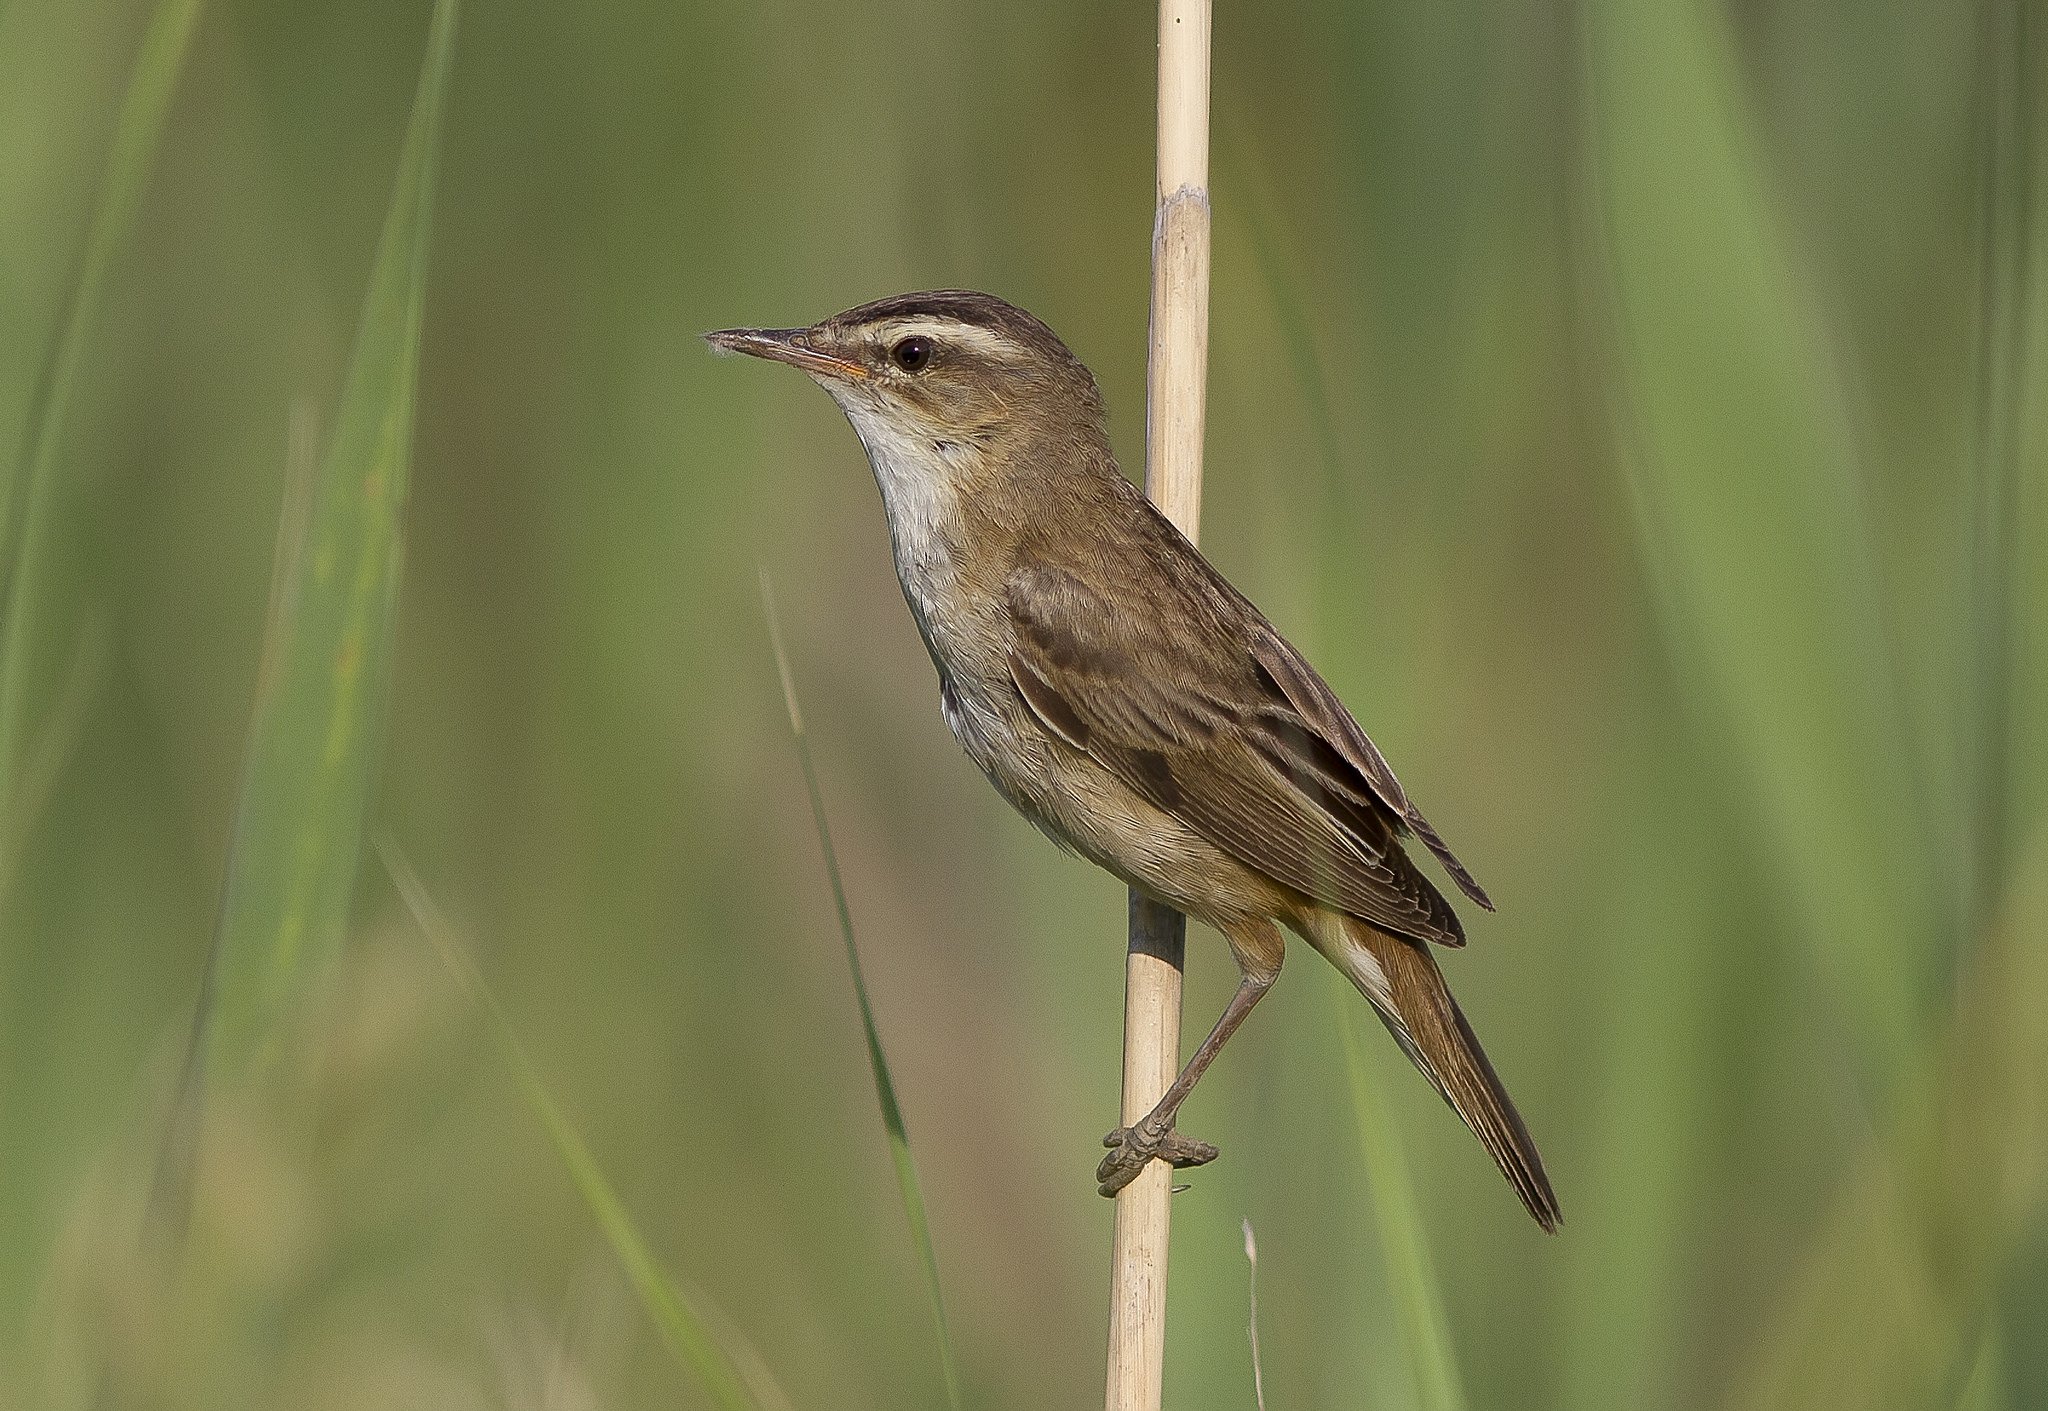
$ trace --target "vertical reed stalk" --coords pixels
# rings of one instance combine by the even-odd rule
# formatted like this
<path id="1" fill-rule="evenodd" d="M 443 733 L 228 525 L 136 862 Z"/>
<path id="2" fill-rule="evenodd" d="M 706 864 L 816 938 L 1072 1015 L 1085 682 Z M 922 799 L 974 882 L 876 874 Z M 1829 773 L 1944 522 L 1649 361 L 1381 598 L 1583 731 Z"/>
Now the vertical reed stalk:
<path id="1" fill-rule="evenodd" d="M 1146 492 L 1192 540 L 1199 521 L 1207 351 L 1210 209 L 1207 189 L 1211 0 L 1162 0 L 1160 7 L 1156 212 L 1150 326 Z M 1106 1411 L 1157 1411 L 1162 1401 L 1171 1169 L 1155 1160 L 1116 1197 L 1106 1385 Z M 1128 1125 L 1142 1118 L 1164 1093 L 1178 1070 L 1185 918 L 1133 892 L 1130 900 L 1121 1120 Z"/>

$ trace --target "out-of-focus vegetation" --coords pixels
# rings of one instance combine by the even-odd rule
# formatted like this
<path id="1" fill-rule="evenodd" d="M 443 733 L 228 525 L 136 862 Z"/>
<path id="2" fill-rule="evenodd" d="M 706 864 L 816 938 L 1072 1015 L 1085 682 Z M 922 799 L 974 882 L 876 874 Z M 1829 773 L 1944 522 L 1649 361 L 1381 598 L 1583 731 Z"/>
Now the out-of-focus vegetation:
<path id="1" fill-rule="evenodd" d="M 915 1149 L 967 1405 L 1090 1405 L 1098 1394 L 1110 1213 L 1089 1176 L 1116 1109 L 1122 893 L 1011 816 L 945 736 L 858 446 L 828 402 L 790 373 L 709 359 L 695 335 L 729 323 L 794 323 L 913 286 L 987 287 L 1046 316 L 1101 377 L 1125 460 L 1139 461 L 1151 187 L 1152 17 L 1145 6 L 466 5 L 439 90 L 429 3 L 0 2 L 0 1407 L 930 1407 L 946 1402 L 922 1265 L 904 1210 L 754 584 L 772 570 L 879 1026 Z M 1372 0 L 1218 16 L 1214 339 L 1205 546 L 1320 663 L 1502 906 L 1446 964 L 1548 1156 L 1568 1223 L 1549 1241 L 1335 977 L 1305 950 L 1184 1114 L 1226 1153 L 1177 1203 L 1167 1395 L 1180 1408 L 1252 1405 L 1241 1219 L 1260 1231 L 1260 1346 L 1269 1406 L 2038 1407 L 2048 1389 L 2048 352 L 2048 27 L 2024 0 L 1869 5 L 1613 0 L 1543 7 Z M 1233 979 L 1219 945 L 1195 936 L 1189 1025 L 1206 1025 Z M 444 965 L 418 911 L 461 938 L 504 1022 Z M 421 878 L 409 907 L 362 839 L 388 833 Z"/>

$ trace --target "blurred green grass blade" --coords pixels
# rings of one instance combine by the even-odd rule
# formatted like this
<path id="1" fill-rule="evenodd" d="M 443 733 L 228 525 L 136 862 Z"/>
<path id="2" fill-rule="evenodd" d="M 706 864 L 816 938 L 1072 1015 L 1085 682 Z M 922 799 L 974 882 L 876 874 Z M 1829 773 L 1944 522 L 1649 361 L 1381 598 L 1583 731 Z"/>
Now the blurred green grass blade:
<path id="1" fill-rule="evenodd" d="M 1426 1411 L 1461 1411 L 1467 1400 L 1407 1167 L 1401 1134 L 1372 1076 L 1355 1026 L 1359 1017 L 1355 991 L 1347 983 L 1336 990 L 1337 1017 L 1378 1238 L 1419 1404 Z M 1339 507 L 1352 495 L 1304 290 L 1308 282 L 1290 269 L 1260 186 L 1264 164 L 1246 136 L 1226 136 L 1220 149 L 1251 192 L 1231 208 L 1243 228 L 1305 412 L 1318 450 L 1326 489 Z M 1332 535 L 1353 517 L 1341 511 L 1318 517 Z"/>
<path id="2" fill-rule="evenodd" d="M 1704 700 L 1722 760 L 1756 800 L 1762 855 L 1774 857 L 1870 1070 L 1881 1074 L 1909 1043 L 1924 992 L 1941 883 L 1959 862 L 1925 825 L 1932 768 L 1911 749 L 1846 416 L 1831 377 L 1823 327 L 1777 233 L 1727 34 L 1703 0 L 1605 0 L 1589 13 L 1597 189 L 1616 319 L 1616 369 L 1627 407 L 1625 445 L 1642 557 L 1687 685 Z"/>
<path id="3" fill-rule="evenodd" d="M 1818 1406 L 1953 1406 L 1995 1328 L 1996 1298 L 2019 1260 L 2036 1248 L 2048 1209 L 2048 1006 L 2048 945 L 2048 831 L 2033 837 L 1991 932 L 1973 949 L 1940 1042 L 1929 1042 L 1907 1076 L 1895 1119 L 1853 1166 L 1832 1209 L 1819 1216 L 1814 1242 L 1764 1326 L 1763 1344 L 1727 1404 L 1741 1411 L 1788 1411 Z"/>
<path id="4" fill-rule="evenodd" d="M 1314 439 L 1326 488 L 1341 504 L 1352 493 L 1353 479 L 1344 474 L 1346 459 L 1326 385 L 1327 380 L 1310 313 L 1308 280 L 1289 258 L 1281 234 L 1285 217 L 1268 189 L 1271 165 L 1249 129 L 1230 124 L 1219 129 L 1216 157 L 1220 174 L 1240 193 L 1221 218 L 1242 230 L 1292 373 L 1291 381 Z"/>
<path id="5" fill-rule="evenodd" d="M 1992 1322 L 1981 1335 L 1961 1390 L 1953 1402 L 1957 1411 L 1997 1411 L 2015 1404 L 2004 1373 L 2004 1338 L 1998 1323 Z"/>
<path id="6" fill-rule="evenodd" d="M 11 828 L 0 832 L 0 900 L 8 895 L 29 827 L 57 788 L 65 764 L 81 735 L 88 708 L 104 681 L 111 655 L 108 626 L 103 618 L 89 618 L 79 630 L 71 661 L 58 686 L 35 741 L 16 766 L 12 796 L 15 808 Z"/>
<path id="7" fill-rule="evenodd" d="M 265 660 L 238 811 L 213 965 L 210 1054 L 232 1070 L 257 1052 L 303 972 L 333 946 L 346 922 L 379 742 L 380 717 L 394 624 L 428 253 L 431 202 L 457 11 L 455 0 L 437 0 L 419 82 L 331 441 L 311 490 L 302 549 L 287 570 Z"/>
<path id="8" fill-rule="evenodd" d="M 541 1080 L 505 1014 L 409 864 L 393 845 L 380 842 L 380 851 L 390 876 L 413 918 L 461 984 L 485 1010 L 502 1051 L 525 1100 L 545 1130 L 632 1285 L 644 1309 L 677 1360 L 724 1411 L 760 1411 L 762 1403 L 706 1318 L 660 1266 L 619 1196 L 568 1117 Z"/>
<path id="9" fill-rule="evenodd" d="M 1715 1198 L 1707 1168 L 1716 1092 L 1712 1016 L 1719 972 L 1726 966 L 1728 921 L 1717 915 L 1717 877 L 1700 860 L 1715 855 L 1726 826 L 1727 807 L 1668 808 L 1701 767 L 1700 752 L 1681 743 L 1624 755 L 1621 770 L 1640 785 L 1616 810 L 1613 837 L 1632 839 L 1632 867 L 1615 871 L 1611 894 L 1573 952 L 1588 1002 L 1574 1048 L 1593 1062 L 1579 1069 L 1591 1116 L 1579 1141 L 1572 1230 L 1561 1250 L 1559 1404 L 1580 1411 L 1628 1411 L 1662 1402 L 1657 1390 L 1682 1381 L 1683 1299 L 1674 1295 L 1694 1276 L 1698 1261 L 1689 1244 L 1699 1208 Z"/>
<path id="10" fill-rule="evenodd" d="M 1964 637 L 1971 643 L 1970 670 L 1961 673 L 1957 718 L 1965 735 L 1961 752 L 1968 795 L 1964 816 L 1971 835 L 1962 913 L 1968 935 L 1982 929 L 1987 905 L 2002 883 L 2011 832 L 2013 728 L 2021 713 L 2015 708 L 2023 567 L 2016 542 L 2021 527 L 2028 327 L 2032 290 L 2036 70 L 2045 57 L 2031 0 L 1993 0 L 1979 9 L 1979 48 L 1984 110 L 1978 192 L 1976 399 L 1966 583 L 1969 599 L 1963 606 Z"/>
<path id="11" fill-rule="evenodd" d="M 771 643 L 785 697 L 786 708 L 837 913 L 879 1103 L 905 1214 L 923 1267 L 949 1406 L 958 1411 L 962 1406 L 956 1360 L 944 1306 L 939 1272 L 920 1181 L 910 1148 L 907 1131 L 874 1018 L 843 883 L 775 609 L 771 584 L 764 570 L 761 577 L 761 592 Z"/>
<path id="12" fill-rule="evenodd" d="M 1331 989 L 1337 995 L 1338 1019 L 1357 1129 L 1378 1236 L 1388 1271 L 1391 1295 L 1423 1411 L 1463 1411 L 1466 1400 L 1439 1288 L 1409 1173 L 1401 1134 L 1371 1074 L 1357 1030 L 1360 1018 L 1352 989 Z"/>
<path id="13" fill-rule="evenodd" d="M 75 391 L 86 341 L 96 321 L 108 267 L 131 226 L 154 159 L 163 125 L 202 8 L 201 0 L 160 0 L 150 20 L 116 122 L 107 168 L 93 208 L 78 268 L 28 409 L 23 446 L 0 471 L 0 841 L 18 843 L 27 823 L 17 815 L 22 809 L 23 737 L 30 694 L 37 586 L 51 500 L 53 465 Z"/>
<path id="14" fill-rule="evenodd" d="M 704 1390 L 721 1406 L 733 1411 L 747 1411 L 757 1405 L 732 1361 L 712 1337 L 707 1326 L 656 1262 L 625 1208 L 582 1139 L 517 1050 L 507 1050 L 526 1100 L 542 1123 L 575 1184 L 668 1347 L 682 1365 L 695 1374 Z"/>

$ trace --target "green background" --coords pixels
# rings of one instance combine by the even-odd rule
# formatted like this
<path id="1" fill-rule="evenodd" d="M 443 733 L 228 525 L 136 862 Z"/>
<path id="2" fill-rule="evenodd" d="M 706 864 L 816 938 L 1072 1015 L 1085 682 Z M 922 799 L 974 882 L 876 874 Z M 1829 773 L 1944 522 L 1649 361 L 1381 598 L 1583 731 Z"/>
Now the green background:
<path id="1" fill-rule="evenodd" d="M 211 1066 L 180 1236 L 144 1210 L 156 1172 L 180 1167 L 174 1097 L 234 856 L 246 882 L 281 857 L 348 879 L 357 815 L 309 832 L 240 801 L 305 784 L 313 756 L 265 755 L 251 736 L 289 465 L 348 461 L 347 427 L 399 428 L 343 397 L 359 323 L 391 333 L 372 265 L 402 169 L 434 190 L 397 612 L 343 763 L 370 782 L 363 827 L 407 856 L 666 1271 L 793 1408 L 942 1406 L 938 1363 L 756 586 L 771 573 L 877 1013 L 920 1168 L 968 1405 L 1088 1406 L 1099 1396 L 1111 1210 L 1089 1178 L 1118 1099 L 1122 892 L 1013 817 L 946 736 L 858 445 L 829 401 L 788 371 L 710 357 L 696 335 L 729 324 L 794 324 L 911 287 L 987 288 L 1041 314 L 1099 375 L 1126 467 L 1142 462 L 1155 18 L 1144 5 L 469 4 L 454 37 L 436 171 L 400 163 L 430 20 L 424 1 L 204 6 L 85 319 L 39 492 L 26 471 L 151 8 L 137 0 L 0 0 L 0 444 L 20 627 L 0 665 L 19 708 L 0 832 L 0 1407 L 648 1407 L 716 1404 L 666 1351 L 491 1033 L 365 846 L 338 941 L 289 967 L 258 1058 Z M 1376 0 L 1221 10 L 1214 35 L 1214 303 L 1204 548 L 1316 660 L 1501 907 L 1445 966 L 1546 1154 L 1567 1222 L 1548 1240 L 1339 979 L 1305 948 L 1182 1116 L 1225 1154 L 1175 1201 L 1168 1404 L 1253 1406 L 1241 1219 L 1259 1232 L 1258 1328 L 1269 1407 L 2038 1407 L 2048 1376 L 2048 302 L 2040 295 L 2048 26 L 2025 0 L 1593 0 L 1525 5 Z M 1192 937 L 1188 1025 L 1205 1027 L 1235 978 L 1214 935 Z M 1362 1039 L 1365 1101 L 1355 1105 L 1344 1025 Z"/>

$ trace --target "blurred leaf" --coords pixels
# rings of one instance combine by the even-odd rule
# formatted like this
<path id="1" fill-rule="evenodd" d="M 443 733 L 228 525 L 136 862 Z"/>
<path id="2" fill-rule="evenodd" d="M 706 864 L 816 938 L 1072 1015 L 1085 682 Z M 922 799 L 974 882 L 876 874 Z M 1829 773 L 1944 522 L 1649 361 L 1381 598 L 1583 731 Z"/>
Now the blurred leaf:
<path id="1" fill-rule="evenodd" d="M 46 551 L 53 465 L 75 391 L 85 344 L 98 314 L 103 285 L 114 251 L 126 237 L 148 178 L 165 118 L 201 9 L 201 0 L 160 0 L 154 11 L 117 118 L 108 164 L 90 219 L 77 273 L 70 287 L 62 319 L 43 362 L 28 413 L 24 448 L 0 470 L 0 845 L 18 845 L 26 828 L 22 757 L 41 555 Z"/>
<path id="2" fill-rule="evenodd" d="M 1628 407 L 1626 440 L 1641 552 L 1688 683 L 1708 700 L 1723 763 L 1755 797 L 1764 853 L 1781 857 L 1785 881 L 1868 1060 L 1880 1076 L 1909 1041 L 1925 987 L 1929 938 L 1935 934 L 1937 882 L 1955 864 L 1951 848 L 1929 830 L 1899 700 L 1851 440 L 1810 290 L 1795 275 L 1777 231 L 1720 14 L 1695 0 L 1606 0 L 1591 15 L 1599 189 L 1615 303 L 1617 371 Z"/>
<path id="3" fill-rule="evenodd" d="M 760 578 L 763 606 L 792 731 L 837 914 L 879 1104 L 904 1210 L 924 1272 L 948 1403 L 956 1411 L 962 1407 L 956 1359 L 951 1341 L 929 1221 L 905 1123 L 878 1033 L 859 955 L 848 903 L 776 613 L 771 584 L 764 570 Z"/>
<path id="4" fill-rule="evenodd" d="M 2048 835 L 2037 836 L 1992 933 L 1975 949 L 1944 1035 L 1914 1066 L 1890 1131 L 1858 1161 L 1768 1329 L 1761 1354 L 1729 1404 L 1758 1411 L 1799 1408 L 1951 1405 L 1974 1370 L 1999 1282 L 2048 1213 L 2048 1010 L 2040 1001 L 2048 986 Z"/>
<path id="5" fill-rule="evenodd" d="M 1349 989 L 1331 988 L 1339 997 L 1339 1022 L 1359 1139 L 1379 1240 L 1387 1265 L 1391 1292 L 1422 1411 L 1462 1411 L 1466 1401 L 1438 1282 L 1409 1173 L 1401 1132 L 1385 1104 L 1381 1087 L 1370 1075 L 1357 1031 L 1360 1016 Z"/>
<path id="6" fill-rule="evenodd" d="M 1978 1340 L 1977 1350 L 1962 1390 L 1955 1400 L 1956 1411 L 1994 1411 L 2012 1404 L 2010 1388 L 2006 1386 L 2003 1373 L 2004 1339 L 1995 1323 L 1986 1330 Z"/>
<path id="7" fill-rule="evenodd" d="M 1625 802 L 1618 835 L 1634 838 L 1633 866 L 1610 878 L 1612 915 L 1594 924 L 1574 954 L 1575 981 L 1594 1002 L 1572 1045 L 1594 1062 L 1581 1071 L 1592 1119 L 1577 1153 L 1573 1226 L 1562 1250 L 1560 1405 L 1579 1411 L 1629 1411 L 1671 1400 L 1656 1393 L 1674 1382 L 1687 1329 L 1680 1311 L 1701 1263 L 1690 1242 L 1701 1211 L 1717 1201 L 1709 1159 L 1717 1103 L 1711 1014 L 1727 952 L 1724 918 L 1716 917 L 1719 878 L 1699 860 L 1716 854 L 1716 835 L 1731 810 L 1707 806 L 1674 814 L 1667 804 L 1697 773 L 1702 752 L 1679 744 L 1629 761 L 1642 792 Z"/>
<path id="8" fill-rule="evenodd" d="M 210 982 L 213 1054 L 237 1066 L 258 1050 L 305 969 L 331 948 L 346 923 L 377 754 L 399 574 L 434 179 L 457 8 L 455 0 L 437 0 L 421 76 L 329 450 L 310 493 L 302 548 L 283 569 L 282 590 L 267 637 Z"/>
<path id="9" fill-rule="evenodd" d="M 9 796 L 15 808 L 12 817 L 0 817 L 9 826 L 0 828 L 0 900 L 7 896 L 28 830 L 59 783 L 66 759 L 77 742 L 88 705 L 103 682 L 109 654 L 105 621 L 95 616 L 83 625 L 72 657 L 34 745 L 26 751 L 13 772 Z"/>
<path id="10" fill-rule="evenodd" d="M 676 1359 L 725 1411 L 759 1411 L 765 1399 L 780 1404 L 782 1397 L 758 1398 L 707 1319 L 660 1266 L 621 1199 L 574 1126 L 540 1078 L 506 1016 L 408 862 L 394 847 L 386 842 L 379 847 L 391 877 L 415 921 L 462 985 L 485 1009 L 506 1060 L 527 1103 L 548 1134 L 575 1185 L 627 1275 L 641 1304 Z"/>
<path id="11" fill-rule="evenodd" d="M 2012 823 L 2015 708 L 2025 577 L 2018 539 L 2022 530 L 2026 351 L 2031 297 L 2035 122 L 2034 75 L 2045 53 L 2029 31 L 2030 0 L 1997 0 L 1979 7 L 1979 73 L 1984 107 L 1978 192 L 1976 399 L 1964 632 L 1971 645 L 1971 669 L 1960 674 L 1959 719 L 1969 838 L 1963 917 L 1968 934 L 1982 928 L 1985 908 L 2002 884 Z"/>

